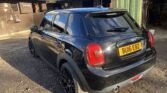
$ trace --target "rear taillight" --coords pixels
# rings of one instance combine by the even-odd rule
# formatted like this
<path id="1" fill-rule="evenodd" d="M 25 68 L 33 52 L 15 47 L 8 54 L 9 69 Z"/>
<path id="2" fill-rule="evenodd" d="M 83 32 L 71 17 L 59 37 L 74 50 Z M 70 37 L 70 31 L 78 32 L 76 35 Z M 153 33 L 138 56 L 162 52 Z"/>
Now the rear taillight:
<path id="1" fill-rule="evenodd" d="M 87 52 L 87 60 L 89 65 L 95 67 L 104 65 L 104 54 L 100 45 L 96 43 L 90 43 L 89 45 L 88 43 L 86 54 Z"/>
<path id="2" fill-rule="evenodd" d="M 154 47 L 154 40 L 153 36 L 151 32 L 148 32 L 148 36 L 151 49 L 152 48 Z"/>

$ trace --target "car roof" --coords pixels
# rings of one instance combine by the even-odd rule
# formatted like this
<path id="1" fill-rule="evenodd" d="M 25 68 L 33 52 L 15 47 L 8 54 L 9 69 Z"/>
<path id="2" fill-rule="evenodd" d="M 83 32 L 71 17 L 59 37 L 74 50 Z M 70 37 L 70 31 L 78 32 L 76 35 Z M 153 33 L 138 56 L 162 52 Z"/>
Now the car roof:
<path id="1" fill-rule="evenodd" d="M 119 11 L 127 11 L 124 9 L 120 9 L 106 8 L 102 8 L 95 7 L 91 8 L 76 8 L 66 9 L 54 10 L 47 13 L 54 13 L 52 14 L 59 13 L 86 13 L 99 12 L 106 12 Z"/>

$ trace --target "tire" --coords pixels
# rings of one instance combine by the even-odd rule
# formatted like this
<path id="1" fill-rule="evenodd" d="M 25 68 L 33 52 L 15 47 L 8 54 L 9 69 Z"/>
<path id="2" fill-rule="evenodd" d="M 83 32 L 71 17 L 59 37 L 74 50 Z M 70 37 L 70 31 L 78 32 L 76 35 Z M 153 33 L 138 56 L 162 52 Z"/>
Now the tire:
<path id="1" fill-rule="evenodd" d="M 61 86 L 63 87 L 64 91 L 64 93 L 88 93 L 86 92 L 85 92 L 81 89 L 79 84 L 74 75 L 72 72 L 73 72 L 69 65 L 67 64 L 69 63 L 64 63 L 61 67 L 61 71 L 60 69 L 61 73 L 61 78 L 60 83 L 61 81 Z"/>
<path id="2" fill-rule="evenodd" d="M 32 57 L 39 58 L 39 56 L 38 56 L 34 47 L 31 41 L 29 39 L 28 45 L 30 53 L 34 56 Z"/>

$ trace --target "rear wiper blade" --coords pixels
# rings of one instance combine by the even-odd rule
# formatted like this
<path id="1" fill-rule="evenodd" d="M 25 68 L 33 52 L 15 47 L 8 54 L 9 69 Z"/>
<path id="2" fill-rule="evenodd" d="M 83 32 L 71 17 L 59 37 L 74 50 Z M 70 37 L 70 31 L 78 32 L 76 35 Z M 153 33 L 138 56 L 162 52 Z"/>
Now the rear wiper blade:
<path id="1" fill-rule="evenodd" d="M 108 32 L 125 32 L 130 28 L 128 27 L 115 27 L 113 28 L 106 31 Z"/>

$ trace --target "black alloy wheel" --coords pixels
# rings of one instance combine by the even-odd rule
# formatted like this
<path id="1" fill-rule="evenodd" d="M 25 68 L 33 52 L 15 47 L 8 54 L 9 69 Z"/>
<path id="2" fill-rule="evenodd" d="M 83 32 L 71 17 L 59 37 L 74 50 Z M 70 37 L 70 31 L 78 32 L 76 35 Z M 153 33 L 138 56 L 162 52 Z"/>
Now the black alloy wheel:
<path id="1" fill-rule="evenodd" d="M 66 67 L 66 64 L 62 66 L 61 71 L 60 79 L 60 83 L 64 90 L 64 93 L 77 93 L 76 90 L 74 80 L 71 73 L 70 72 Z"/>
<path id="2" fill-rule="evenodd" d="M 28 44 L 29 50 L 30 52 L 33 56 L 34 57 L 38 58 L 38 55 L 37 55 L 34 47 L 31 41 L 29 41 Z"/>

